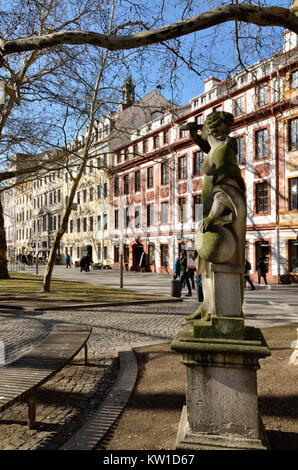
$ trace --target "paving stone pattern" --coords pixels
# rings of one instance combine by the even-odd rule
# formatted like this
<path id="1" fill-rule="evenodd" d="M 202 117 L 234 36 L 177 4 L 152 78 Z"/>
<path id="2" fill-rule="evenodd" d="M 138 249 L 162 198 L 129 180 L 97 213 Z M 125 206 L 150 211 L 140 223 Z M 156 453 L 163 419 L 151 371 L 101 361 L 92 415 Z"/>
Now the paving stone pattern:
<path id="1" fill-rule="evenodd" d="M 63 325 L 78 324 L 91 325 L 93 329 L 88 345 L 89 366 L 83 366 L 83 352 L 79 355 L 73 363 L 65 368 L 36 392 L 37 406 L 37 424 L 36 429 L 28 431 L 26 424 L 27 418 L 27 405 L 23 403 L 16 404 L 4 412 L 0 414 L 0 450 L 57 450 L 70 439 L 94 413 L 96 409 L 104 400 L 117 377 L 117 362 L 114 350 L 128 343 L 149 342 L 160 340 L 170 341 L 184 322 L 185 316 L 197 308 L 197 302 L 178 302 L 161 304 L 133 305 L 122 307 L 99 308 L 71 311 L 66 310 L 41 312 L 13 312 L 0 314 L 0 340 L 5 343 L 6 363 L 14 360 L 22 355 L 47 335 L 54 325 Z"/>

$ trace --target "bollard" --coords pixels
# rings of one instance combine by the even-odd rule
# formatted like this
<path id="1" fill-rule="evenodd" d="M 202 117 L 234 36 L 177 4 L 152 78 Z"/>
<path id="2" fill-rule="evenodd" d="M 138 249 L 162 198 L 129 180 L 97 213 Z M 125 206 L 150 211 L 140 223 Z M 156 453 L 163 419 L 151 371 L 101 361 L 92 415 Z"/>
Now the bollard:
<path id="1" fill-rule="evenodd" d="M 178 279 L 173 279 L 171 282 L 171 296 L 174 297 L 181 297 L 181 281 Z"/>

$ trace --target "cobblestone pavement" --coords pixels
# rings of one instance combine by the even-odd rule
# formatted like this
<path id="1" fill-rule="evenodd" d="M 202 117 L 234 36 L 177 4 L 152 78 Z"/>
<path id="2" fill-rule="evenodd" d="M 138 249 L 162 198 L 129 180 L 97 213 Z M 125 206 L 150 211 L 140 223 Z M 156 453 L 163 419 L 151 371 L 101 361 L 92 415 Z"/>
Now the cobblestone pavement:
<path id="1" fill-rule="evenodd" d="M 115 354 L 116 349 L 128 343 L 149 342 L 158 340 L 171 341 L 188 314 L 194 312 L 199 305 L 191 299 L 183 302 L 122 306 L 74 310 L 47 311 L 39 312 L 13 311 L 0 314 L 0 339 L 5 345 L 5 363 L 10 362 L 21 356 L 35 344 L 39 342 L 50 332 L 54 325 L 67 325 L 76 324 L 91 325 L 93 329 L 88 343 L 89 349 L 89 365 L 83 366 L 83 353 L 80 354 L 72 364 L 66 367 L 36 392 L 37 406 L 37 429 L 28 431 L 26 426 L 27 406 L 21 402 L 0 414 L 0 450 L 58 450 L 82 425 L 102 402 L 108 393 L 117 375 L 117 360 Z M 262 315 L 255 318 L 249 310 L 245 324 L 261 327 L 276 323 L 271 310 L 264 310 Z M 297 313 L 290 309 L 291 316 L 285 314 L 284 321 L 297 321 Z"/>
<path id="2" fill-rule="evenodd" d="M 0 414 L 0 450 L 54 450 L 60 448 L 81 426 L 91 415 L 103 400 L 110 389 L 117 374 L 117 362 L 115 358 L 115 349 L 127 343 L 143 342 L 161 340 L 170 341 L 176 333 L 187 314 L 197 308 L 197 303 L 179 302 L 172 304 L 156 304 L 90 309 L 71 311 L 66 310 L 42 312 L 12 312 L 0 314 L 0 340 L 5 344 L 5 363 L 10 362 L 21 356 L 47 335 L 55 324 L 78 324 L 91 325 L 93 329 L 88 344 L 89 366 L 83 366 L 83 353 L 70 365 L 65 368 L 36 392 L 37 406 L 37 424 L 36 429 L 28 431 L 26 426 L 27 408 L 26 403 L 19 403 Z"/>

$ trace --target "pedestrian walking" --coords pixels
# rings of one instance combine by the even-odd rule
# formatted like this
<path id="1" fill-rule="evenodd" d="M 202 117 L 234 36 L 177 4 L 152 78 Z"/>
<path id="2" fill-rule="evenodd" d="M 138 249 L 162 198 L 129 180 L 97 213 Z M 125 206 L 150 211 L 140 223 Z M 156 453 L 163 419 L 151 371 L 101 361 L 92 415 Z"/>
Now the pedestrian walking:
<path id="1" fill-rule="evenodd" d="M 71 258 L 69 254 L 67 254 L 65 258 L 66 264 L 66 268 L 69 268 L 67 267 L 71 268 Z"/>
<path id="2" fill-rule="evenodd" d="M 260 284 L 261 278 L 263 278 L 266 285 L 267 285 L 266 272 L 267 274 L 267 267 L 264 258 L 260 257 L 259 258 L 257 263 L 258 279 L 258 284 Z"/>
<path id="3" fill-rule="evenodd" d="M 173 279 L 177 279 L 177 276 L 179 279 L 180 275 L 180 259 L 181 258 L 177 257 L 174 264 L 174 272 Z"/>
<path id="4" fill-rule="evenodd" d="M 188 289 L 188 293 L 185 295 L 189 297 L 192 296 L 191 286 L 189 280 L 189 276 L 187 266 L 187 257 L 185 252 L 184 251 L 181 255 L 180 264 L 180 276 L 181 286 L 183 287 L 185 281 Z"/>
<path id="5" fill-rule="evenodd" d="M 245 276 L 245 281 L 247 281 L 250 285 L 251 286 L 251 290 L 255 290 L 255 287 L 253 283 L 250 278 L 249 274 L 250 268 L 251 270 L 251 265 L 247 259 L 245 259 L 245 273 L 244 278 Z"/>

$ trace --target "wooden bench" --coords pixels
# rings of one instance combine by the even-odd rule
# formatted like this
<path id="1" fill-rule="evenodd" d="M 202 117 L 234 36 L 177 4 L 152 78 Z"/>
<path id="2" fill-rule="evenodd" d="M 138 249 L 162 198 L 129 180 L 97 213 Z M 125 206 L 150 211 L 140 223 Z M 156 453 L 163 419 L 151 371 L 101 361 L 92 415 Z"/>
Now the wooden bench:
<path id="1" fill-rule="evenodd" d="M 28 429 L 34 428 L 36 417 L 36 401 L 33 394 L 34 391 L 50 379 L 64 367 L 71 362 L 84 346 L 85 352 L 84 359 L 86 365 L 88 360 L 87 353 L 87 342 L 93 328 L 84 326 L 55 326 L 48 336 L 35 347 L 23 356 L 14 362 L 0 368 L 0 413 L 18 401 L 25 399 L 28 404 Z"/>

